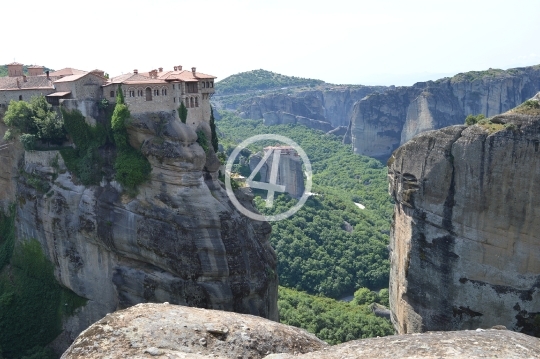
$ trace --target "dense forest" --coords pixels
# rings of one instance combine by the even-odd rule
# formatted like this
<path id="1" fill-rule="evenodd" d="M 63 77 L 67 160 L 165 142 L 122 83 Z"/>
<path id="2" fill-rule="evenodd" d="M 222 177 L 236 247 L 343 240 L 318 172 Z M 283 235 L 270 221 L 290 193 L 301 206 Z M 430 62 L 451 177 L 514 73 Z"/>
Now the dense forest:
<path id="1" fill-rule="evenodd" d="M 379 336 L 392 335 L 394 330 L 389 320 L 375 316 L 369 308 L 372 303 L 379 302 L 384 302 L 385 298 L 376 293 L 359 290 L 355 295 L 355 299 L 349 303 L 323 297 L 310 295 L 280 286 L 278 302 L 281 323 L 303 328 L 330 344 L 337 344 L 352 340 Z M 368 292 L 368 296 L 362 294 Z"/>
<path id="2" fill-rule="evenodd" d="M 361 286 L 376 290 L 388 286 L 389 263 L 387 250 L 392 204 L 387 192 L 386 167 L 375 159 L 353 154 L 348 146 L 342 145 L 338 138 L 303 126 L 285 125 L 265 127 L 260 120 L 248 120 L 242 119 L 229 112 L 222 112 L 222 118 L 217 124 L 222 135 L 221 142 L 226 153 L 230 153 L 238 143 L 256 134 L 271 133 L 283 135 L 296 141 L 306 152 L 312 164 L 313 172 L 313 193 L 301 210 L 289 219 L 272 223 L 272 244 L 278 255 L 278 273 L 282 285 L 311 293 L 336 298 L 351 294 Z M 291 207 L 296 200 L 282 194 L 275 199 L 273 208 L 266 209 L 262 196 L 254 198 L 258 207 L 265 214 L 280 213 Z M 261 141 L 242 152 L 244 156 L 260 150 L 263 146 L 276 143 Z M 358 203 L 366 208 L 361 209 Z"/>
<path id="3" fill-rule="evenodd" d="M 228 95 L 258 90 L 278 89 L 283 87 L 294 86 L 314 86 L 324 84 L 324 81 L 320 80 L 303 78 L 283 75 L 269 71 L 260 69 L 240 73 L 228 77 L 216 83 L 216 95 Z"/>

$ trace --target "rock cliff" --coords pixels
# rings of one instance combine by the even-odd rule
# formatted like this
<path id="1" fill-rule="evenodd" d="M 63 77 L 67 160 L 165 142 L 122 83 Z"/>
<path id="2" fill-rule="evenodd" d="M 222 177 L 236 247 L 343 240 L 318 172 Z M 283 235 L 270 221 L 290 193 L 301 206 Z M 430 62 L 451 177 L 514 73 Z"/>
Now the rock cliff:
<path id="1" fill-rule="evenodd" d="M 290 94 L 280 93 L 276 93 L 260 96 L 256 96 L 244 101 L 237 109 L 241 116 L 245 118 L 258 119 L 263 119 L 265 113 L 285 113 L 304 118 L 300 123 L 307 126 L 328 131 L 339 126 L 348 126 L 353 105 L 368 94 L 385 91 L 388 88 L 381 86 L 335 86 L 317 90 L 307 90 L 295 92 Z M 279 122 L 267 120 L 269 125 L 283 123 L 287 123 L 287 121 Z M 315 121 L 327 123 L 330 129 L 323 128 L 321 124 Z M 271 118 L 271 114 L 266 116 Z"/>
<path id="2" fill-rule="evenodd" d="M 496 329 L 454 332 L 432 332 L 424 334 L 403 335 L 357 340 L 331 347 L 303 330 L 248 315 L 162 304 L 140 304 L 133 307 L 108 315 L 84 331 L 64 354 L 61 359 L 98 358 L 192 358 L 199 359 L 210 358 L 297 359 L 320 358 L 334 359 L 351 358 L 386 358 L 423 359 L 451 358 L 458 359 L 485 358 L 531 359 L 540 357 L 540 339 L 509 331 Z"/>
<path id="3" fill-rule="evenodd" d="M 84 329 L 107 313 L 143 302 L 164 302 L 252 314 L 278 321 L 277 296 L 276 256 L 269 243 L 271 228 L 268 223 L 250 220 L 237 212 L 217 178 L 219 162 L 211 148 L 207 154 L 197 142 L 197 134 L 187 126 L 162 114 L 156 117 L 149 113 L 134 119 L 129 129 L 132 145 L 141 149 L 152 165 L 151 180 L 139 187 L 139 194 L 133 199 L 122 193 L 120 186 L 107 173 L 99 186 L 85 186 L 78 184 L 56 152 L 26 152 L 20 175 L 16 180 L 17 194 L 17 217 L 16 226 L 18 241 L 33 237 L 40 242 L 45 253 L 55 266 L 55 275 L 60 283 L 88 301 L 86 305 L 65 321 L 63 334 L 57 346 L 65 348 Z M 245 207 L 252 210 L 250 193 L 237 192 L 238 197 Z M 103 157 L 111 156 L 111 148 L 100 151 Z M 210 139 L 210 129 L 206 126 L 201 128 Z M 0 188 L 12 188 L 5 183 Z"/>
<path id="4" fill-rule="evenodd" d="M 505 71 L 492 69 L 480 72 L 470 72 L 435 81 L 421 82 L 409 87 L 399 87 L 380 93 L 371 94 L 356 103 L 351 112 L 351 119 L 345 141 L 353 145 L 354 152 L 368 156 L 387 159 L 396 148 L 421 132 L 463 123 L 466 116 L 470 114 L 482 114 L 489 117 L 508 111 L 532 96 L 540 89 L 540 65 L 529 67 L 512 69 Z"/>
<path id="5" fill-rule="evenodd" d="M 540 335 L 540 201 L 540 104 L 532 99 L 514 110 L 472 126 L 453 126 L 420 134 L 395 151 L 388 162 L 390 187 L 390 192 L 395 202 L 394 218 L 391 233 L 390 303 L 394 325 L 399 333 L 412 333 L 437 330 L 453 330 L 487 328 L 500 323 L 511 329 L 532 335 Z"/>

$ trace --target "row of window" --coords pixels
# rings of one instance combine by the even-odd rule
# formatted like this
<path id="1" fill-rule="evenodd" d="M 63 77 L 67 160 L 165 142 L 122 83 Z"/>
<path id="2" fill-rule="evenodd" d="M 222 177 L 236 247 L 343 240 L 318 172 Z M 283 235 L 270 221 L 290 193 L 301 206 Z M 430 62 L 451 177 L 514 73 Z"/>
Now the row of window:
<path id="1" fill-rule="evenodd" d="M 185 106 L 188 108 L 199 107 L 199 102 L 198 97 L 186 97 L 183 101 Z M 176 98 L 172 98 L 174 99 L 174 102 L 176 102 Z M 181 100 L 181 98 L 179 98 L 179 103 Z"/>
<path id="2" fill-rule="evenodd" d="M 203 81 L 202 82 L 202 88 L 213 88 L 213 84 L 214 86 L 213 82 L 205 81 L 207 82 Z"/>

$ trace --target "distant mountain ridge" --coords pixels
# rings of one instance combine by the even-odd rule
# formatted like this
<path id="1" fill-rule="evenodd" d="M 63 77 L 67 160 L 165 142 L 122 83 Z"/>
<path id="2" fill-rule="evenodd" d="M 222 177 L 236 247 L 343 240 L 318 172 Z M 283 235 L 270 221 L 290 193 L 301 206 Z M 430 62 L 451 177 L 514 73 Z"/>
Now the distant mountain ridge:
<path id="1" fill-rule="evenodd" d="M 232 75 L 216 83 L 216 95 L 229 95 L 242 93 L 251 91 L 275 89 L 279 89 L 283 87 L 294 86 L 307 86 L 311 87 L 324 84 L 326 83 L 321 80 L 289 76 L 284 75 L 261 69 L 257 69 Z"/>

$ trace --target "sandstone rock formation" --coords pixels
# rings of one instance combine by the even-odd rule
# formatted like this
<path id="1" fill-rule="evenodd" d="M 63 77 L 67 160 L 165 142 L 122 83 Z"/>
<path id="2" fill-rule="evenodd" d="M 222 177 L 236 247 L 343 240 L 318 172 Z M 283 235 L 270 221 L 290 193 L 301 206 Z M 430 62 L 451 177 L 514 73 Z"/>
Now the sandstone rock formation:
<path id="1" fill-rule="evenodd" d="M 61 359 L 124 358 L 149 358 L 153 357 L 166 358 L 262 358 L 272 353 L 304 353 L 321 349 L 328 345 L 304 330 L 249 315 L 164 304 L 139 304 L 128 309 L 109 314 L 83 332 L 63 355 Z"/>
<path id="2" fill-rule="evenodd" d="M 126 358 L 225 358 L 308 359 L 377 358 L 432 359 L 447 358 L 460 359 L 483 358 L 531 359 L 540 357 L 540 339 L 509 331 L 497 329 L 454 332 L 432 332 L 423 334 L 401 335 L 352 341 L 341 345 L 329 346 L 304 330 L 248 315 L 163 304 L 140 304 L 128 309 L 109 314 L 83 332 L 63 355 L 61 359 Z"/>
<path id="3" fill-rule="evenodd" d="M 292 198 L 300 198 L 304 193 L 304 175 L 302 166 L 303 164 L 302 160 L 294 149 L 292 149 L 288 146 L 284 147 L 280 147 L 280 157 L 277 170 L 276 184 L 285 186 L 285 190 Z M 273 164 L 273 152 L 259 170 L 260 177 L 259 181 L 261 182 L 270 183 L 271 175 Z M 260 152 L 251 156 L 249 160 L 249 166 L 252 173 L 254 172 L 257 166 L 264 157 Z M 265 149 L 265 154 L 268 149 Z"/>
<path id="4" fill-rule="evenodd" d="M 119 184 L 105 173 L 100 186 L 85 186 L 78 184 L 66 169 L 60 155 L 57 168 L 51 165 L 51 156 L 57 156 L 54 152 L 27 152 L 23 173 L 17 181 L 17 235 L 19 240 L 34 238 L 40 242 L 45 253 L 55 266 L 55 273 L 59 282 L 80 296 L 88 299 L 87 305 L 81 308 L 64 323 L 65 331 L 59 345 L 65 347 L 84 329 L 107 313 L 143 302 L 164 302 L 252 314 L 278 320 L 277 295 L 276 256 L 269 243 L 271 228 L 268 223 L 250 220 L 235 210 L 217 177 L 219 162 L 211 148 L 207 154 L 196 142 L 197 134 L 187 126 L 164 115 L 147 114 L 134 119 L 130 130 L 130 140 L 149 160 L 152 166 L 151 180 L 140 187 L 136 199 L 123 195 Z M 250 193 L 238 192 L 238 197 L 245 207 L 253 210 Z M 104 157 L 110 156 L 110 150 L 105 149 L 101 152 Z M 210 130 L 207 126 L 202 128 L 210 139 Z M 47 185 L 35 187 L 36 181 Z"/>
<path id="5" fill-rule="evenodd" d="M 321 124 L 307 120 L 323 121 L 332 127 L 326 131 L 341 126 L 347 126 L 351 115 L 351 111 L 355 103 L 370 93 L 386 91 L 386 87 L 380 86 L 335 86 L 320 90 L 313 90 L 294 92 L 292 94 L 276 93 L 260 96 L 256 96 L 243 102 L 237 109 L 241 116 L 245 118 L 258 119 L 264 118 L 264 113 L 284 112 L 296 116 L 300 116 L 306 118 L 302 124 L 312 128 L 323 129 L 316 126 Z M 267 125 L 274 124 L 270 120 Z"/>
<path id="6" fill-rule="evenodd" d="M 398 358 L 403 359 L 438 359 L 442 358 L 463 359 L 497 358 L 514 359 L 532 359 L 540 357 L 540 339 L 506 330 L 492 330 L 441 332 L 431 332 L 423 334 L 401 335 L 353 341 L 298 356 L 287 354 L 275 354 L 267 356 L 266 359 L 340 359 L 347 358 L 361 359 L 365 358 L 376 359 Z"/>
<path id="7" fill-rule="evenodd" d="M 374 93 L 357 102 L 352 110 L 348 133 L 344 142 L 352 144 L 355 153 L 387 159 L 398 146 L 405 143 L 417 134 L 426 131 L 463 123 L 466 116 L 470 114 L 483 114 L 489 117 L 505 112 L 533 96 L 540 88 L 540 65 L 508 70 L 490 70 L 482 72 L 470 72 L 435 81 L 421 82 L 409 87 L 400 87 L 389 89 L 383 93 Z"/>
<path id="8" fill-rule="evenodd" d="M 389 169 L 390 192 L 395 201 L 394 218 L 391 233 L 390 303 L 394 325 L 399 333 L 486 328 L 500 323 L 511 329 L 533 335 L 540 335 L 540 196 L 540 110 L 525 111 L 520 107 L 478 126 L 454 126 L 420 134 L 394 152 L 388 163 Z"/>

